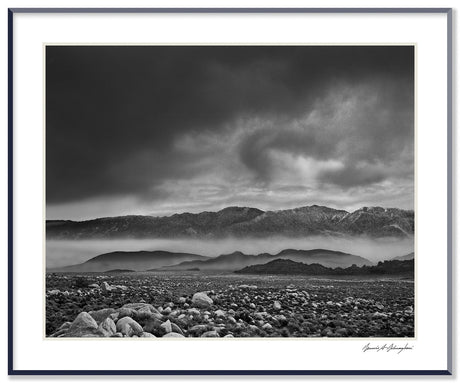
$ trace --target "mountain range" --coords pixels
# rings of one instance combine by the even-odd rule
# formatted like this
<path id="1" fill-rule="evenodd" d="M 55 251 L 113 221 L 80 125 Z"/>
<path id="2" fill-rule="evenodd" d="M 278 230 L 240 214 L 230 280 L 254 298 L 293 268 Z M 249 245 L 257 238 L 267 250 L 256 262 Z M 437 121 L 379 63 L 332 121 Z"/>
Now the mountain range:
<path id="1" fill-rule="evenodd" d="M 133 238 L 201 238 L 248 237 L 261 238 L 273 236 L 300 237 L 318 235 L 336 236 L 363 235 L 374 237 L 405 237 L 414 235 L 414 211 L 394 208 L 366 207 L 350 212 L 316 205 L 285 210 L 265 211 L 248 207 L 228 207 L 217 212 L 184 213 L 161 217 L 131 215 L 127 216 L 101 218 L 83 221 L 59 220 L 47 220 L 46 225 L 46 239 L 110 239 Z"/>
<path id="2" fill-rule="evenodd" d="M 229 254 L 224 254 L 214 258 L 207 257 L 195 254 L 181 253 L 175 253 L 164 251 L 111 252 L 99 255 L 83 263 L 51 270 L 48 271 L 73 272 L 104 272 L 114 270 L 157 271 L 185 271 L 189 270 L 210 271 L 223 271 L 232 272 L 247 266 L 263 264 L 276 259 L 286 259 L 299 262 L 320 264 L 326 267 L 347 267 L 353 265 L 374 265 L 370 261 L 362 257 L 341 252 L 321 249 L 305 250 L 286 249 L 274 255 L 266 253 L 255 255 L 245 254 L 241 252 L 236 252 Z"/>
<path id="3" fill-rule="evenodd" d="M 286 249 L 274 255 L 266 253 L 255 255 L 250 255 L 239 252 L 221 255 L 217 257 L 204 260 L 186 261 L 176 265 L 162 267 L 165 270 L 186 270 L 195 269 L 211 271 L 235 271 L 247 266 L 262 264 L 277 259 L 286 259 L 299 262 L 308 263 L 317 263 L 327 267 L 347 267 L 355 264 L 359 266 L 366 265 L 372 265 L 373 263 L 362 257 L 337 251 L 326 250 L 322 249 L 302 250 Z"/>

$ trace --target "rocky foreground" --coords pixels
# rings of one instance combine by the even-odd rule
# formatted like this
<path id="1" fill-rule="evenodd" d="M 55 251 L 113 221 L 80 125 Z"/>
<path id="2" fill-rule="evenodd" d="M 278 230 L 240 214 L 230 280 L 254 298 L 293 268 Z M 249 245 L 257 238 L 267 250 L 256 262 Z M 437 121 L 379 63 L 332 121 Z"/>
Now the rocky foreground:
<path id="1" fill-rule="evenodd" d="M 278 277 L 274 278 L 239 280 L 232 276 L 201 276 L 130 274 L 104 275 L 96 274 L 89 276 L 54 274 L 47 275 L 47 337 L 177 337 L 355 337 L 414 337 L 413 282 L 397 280 L 367 281 L 345 280 L 341 281 L 287 278 Z M 216 288 L 212 290 L 195 291 L 206 286 Z"/>

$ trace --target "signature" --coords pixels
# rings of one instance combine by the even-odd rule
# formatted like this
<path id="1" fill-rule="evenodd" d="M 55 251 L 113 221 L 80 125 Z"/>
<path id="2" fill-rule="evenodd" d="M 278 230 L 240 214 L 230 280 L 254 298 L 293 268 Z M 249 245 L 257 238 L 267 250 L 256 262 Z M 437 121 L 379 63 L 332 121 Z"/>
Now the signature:
<path id="1" fill-rule="evenodd" d="M 368 342 L 362 349 L 363 352 L 371 351 L 380 352 L 389 352 L 393 351 L 399 354 L 404 351 L 410 350 L 414 350 L 413 349 L 414 346 L 410 345 L 407 343 L 403 346 L 392 343 L 390 344 L 386 343 L 382 345 L 372 345 Z"/>

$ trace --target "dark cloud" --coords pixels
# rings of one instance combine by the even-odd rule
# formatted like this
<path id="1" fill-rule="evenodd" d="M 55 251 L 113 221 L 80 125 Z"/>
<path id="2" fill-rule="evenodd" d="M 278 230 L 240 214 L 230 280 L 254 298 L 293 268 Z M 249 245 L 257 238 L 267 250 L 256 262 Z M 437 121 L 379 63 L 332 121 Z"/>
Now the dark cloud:
<path id="1" fill-rule="evenodd" d="M 145 198 L 164 198 L 164 192 L 160 185 L 169 180 L 188 180 L 208 171 L 201 160 L 211 153 L 203 153 L 199 147 L 183 150 L 177 147 L 177 141 L 188 135 L 193 137 L 205 134 L 228 136 L 228 128 L 241 119 L 259 118 L 262 122 L 242 135 L 234 153 L 253 175 L 255 181 L 269 182 L 273 176 L 274 160 L 270 152 L 275 151 L 322 160 L 338 160 L 351 164 L 341 170 L 325 171 L 320 176 L 322 182 L 332 182 L 346 187 L 375 181 L 386 175 L 372 177 L 357 165 L 362 161 L 390 163 L 405 148 L 413 151 L 413 47 L 399 46 L 391 47 L 239 46 L 142 46 L 120 47 L 49 46 L 46 50 L 46 178 L 47 204 L 64 203 L 90 198 L 126 195 Z M 345 114 L 348 101 L 350 116 Z M 340 118 L 344 118 L 344 127 L 340 126 Z"/>
<path id="2" fill-rule="evenodd" d="M 318 180 L 332 182 L 343 187 L 352 187 L 381 181 L 387 176 L 403 173 L 407 174 L 413 171 L 413 142 L 414 138 L 413 97 L 396 79 L 375 78 L 364 83 L 344 83 L 326 88 L 326 95 L 311 105 L 303 119 L 296 119 L 263 123 L 241 143 L 239 154 L 242 162 L 255 174 L 257 180 L 270 181 L 275 173 L 274 160 L 270 153 L 277 151 L 320 161 L 335 160 L 342 163 L 342 168 L 325 170 Z M 376 163 L 388 169 L 373 175 L 369 173 L 369 166 L 374 168 Z M 360 164 L 367 163 L 367 167 Z M 399 167 L 394 164 L 399 163 Z"/>
<path id="3" fill-rule="evenodd" d="M 340 169 L 326 170 L 319 175 L 319 180 L 323 182 L 337 185 L 346 188 L 363 186 L 383 181 L 387 175 L 384 170 L 366 165 L 358 166 L 354 164 L 352 165 L 346 166 Z"/>

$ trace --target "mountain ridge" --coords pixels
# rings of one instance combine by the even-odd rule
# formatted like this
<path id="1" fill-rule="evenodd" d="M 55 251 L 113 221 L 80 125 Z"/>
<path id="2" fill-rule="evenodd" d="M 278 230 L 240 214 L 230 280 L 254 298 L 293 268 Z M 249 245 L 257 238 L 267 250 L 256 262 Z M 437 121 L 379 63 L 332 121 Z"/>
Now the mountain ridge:
<path id="1" fill-rule="evenodd" d="M 47 271 L 72 272 L 105 272 L 118 269 L 125 270 L 143 271 L 152 268 L 158 268 L 180 262 L 198 260 L 206 260 L 208 257 L 196 254 L 164 251 L 158 250 L 156 251 L 115 251 L 98 255 L 80 264 L 66 266 L 58 268 L 50 269 Z"/>
<path id="2" fill-rule="evenodd" d="M 264 264 L 248 266 L 240 270 L 234 272 L 240 274 L 277 275 L 376 275 L 414 275 L 414 260 L 388 260 L 371 266 L 365 265 L 360 267 L 353 265 L 346 268 L 331 268 L 317 263 L 307 264 L 286 259 L 276 259 Z"/>
<path id="3" fill-rule="evenodd" d="M 178 213 L 168 216 L 157 217 L 140 215 L 131 215 L 112 217 L 105 217 L 84 221 L 60 220 L 46 220 L 46 239 L 87 239 L 140 238 L 195 238 L 258 237 L 263 238 L 277 235 L 289 237 L 301 237 L 318 235 L 333 236 L 349 235 L 354 236 L 364 235 L 374 237 L 405 237 L 412 236 L 414 232 L 414 211 L 395 208 L 366 207 L 350 212 L 317 205 L 313 205 L 284 210 L 264 211 L 256 208 L 231 206 L 215 212 L 185 213 Z"/>

